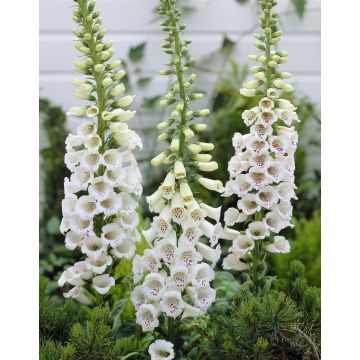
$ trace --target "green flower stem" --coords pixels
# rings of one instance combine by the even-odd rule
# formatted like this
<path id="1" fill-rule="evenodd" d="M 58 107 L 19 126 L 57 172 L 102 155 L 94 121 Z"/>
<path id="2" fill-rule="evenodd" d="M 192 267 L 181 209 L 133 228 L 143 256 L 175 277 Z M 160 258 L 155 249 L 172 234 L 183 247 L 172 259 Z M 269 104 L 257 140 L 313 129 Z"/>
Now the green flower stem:
<path id="1" fill-rule="evenodd" d="M 102 83 L 104 79 L 103 72 L 97 72 L 93 69 L 92 74 L 95 81 L 96 87 L 95 89 L 97 97 L 97 104 L 99 111 L 97 116 L 98 128 L 97 132 L 101 139 L 102 144 L 99 150 L 100 153 L 104 153 L 106 149 L 105 133 L 106 131 L 106 124 L 102 116 L 103 111 L 107 110 L 107 103 L 106 90 Z M 82 13 L 84 32 L 91 34 L 91 38 L 87 42 L 90 52 L 89 57 L 91 58 L 93 65 L 100 64 L 102 63 L 100 57 L 98 53 L 95 49 L 96 45 L 96 40 L 94 37 L 92 26 L 92 20 L 88 21 L 87 18 L 90 15 L 88 9 L 86 0 L 80 0 L 79 4 Z M 105 223 L 104 218 L 100 215 L 94 225 L 95 234 L 100 235 L 102 227 Z M 101 166 L 97 172 L 96 176 L 101 176 L 105 173 L 105 166 Z"/>
<path id="2" fill-rule="evenodd" d="M 184 105 L 182 110 L 180 114 L 180 123 L 178 127 L 179 133 L 179 147 L 178 154 L 179 158 L 182 158 L 184 154 L 185 140 L 185 136 L 183 130 L 185 126 L 186 122 L 187 101 L 185 89 L 182 69 L 181 54 L 181 48 L 180 31 L 174 15 L 173 11 L 170 12 L 171 22 L 173 27 L 174 33 L 174 37 L 175 53 L 173 58 L 175 66 L 176 71 L 176 75 L 179 85 L 179 92 L 180 98 Z M 170 8 L 172 7 L 169 0 L 166 2 Z"/>
<path id="3" fill-rule="evenodd" d="M 106 110 L 107 106 L 106 107 L 107 100 L 104 86 L 102 84 L 104 77 L 102 72 L 95 72 L 95 69 L 92 73 L 96 84 L 97 103 L 99 111 L 97 116 L 98 124 L 98 133 L 102 141 L 102 144 L 100 148 L 100 152 L 104 152 L 105 148 L 105 135 L 106 127 L 105 122 L 102 117 L 102 112 Z M 94 37 L 92 26 L 92 21 L 88 21 L 87 18 L 89 14 L 86 0 L 80 0 L 79 5 L 81 9 L 83 18 L 83 25 L 85 32 L 91 34 L 91 38 L 88 42 L 90 53 L 90 57 L 94 65 L 101 64 L 101 60 L 98 54 L 95 49 L 96 45 L 96 40 Z M 104 169 L 101 170 L 99 175 L 103 175 Z"/>

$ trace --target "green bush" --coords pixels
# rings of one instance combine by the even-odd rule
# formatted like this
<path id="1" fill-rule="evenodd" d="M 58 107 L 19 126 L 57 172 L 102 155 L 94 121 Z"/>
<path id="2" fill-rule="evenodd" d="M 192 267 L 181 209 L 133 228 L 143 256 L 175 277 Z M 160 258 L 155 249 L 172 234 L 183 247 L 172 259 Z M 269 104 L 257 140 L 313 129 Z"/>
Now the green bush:
<path id="1" fill-rule="evenodd" d="M 201 336 L 201 346 L 202 358 L 210 359 L 216 359 L 220 358 L 228 360 L 243 359 L 317 359 L 320 345 L 320 295 L 319 290 L 308 286 L 303 265 L 297 261 L 293 261 L 290 266 L 287 280 L 277 282 L 277 290 L 271 290 L 262 296 L 257 297 L 252 294 L 247 287 L 243 286 L 228 312 L 224 315 L 217 316 L 211 321 L 208 316 L 198 319 L 195 325 Z"/>
<path id="2" fill-rule="evenodd" d="M 287 254 L 276 255 L 268 257 L 270 264 L 270 273 L 279 277 L 284 277 L 288 271 L 290 263 L 295 259 L 300 260 L 306 266 L 306 276 L 310 284 L 316 286 L 320 287 L 321 279 L 321 220 L 320 213 L 315 213 L 313 218 L 309 220 L 303 218 L 297 221 L 292 221 L 296 224 L 293 234 L 293 238 L 289 237 L 291 245 L 291 252 Z"/>

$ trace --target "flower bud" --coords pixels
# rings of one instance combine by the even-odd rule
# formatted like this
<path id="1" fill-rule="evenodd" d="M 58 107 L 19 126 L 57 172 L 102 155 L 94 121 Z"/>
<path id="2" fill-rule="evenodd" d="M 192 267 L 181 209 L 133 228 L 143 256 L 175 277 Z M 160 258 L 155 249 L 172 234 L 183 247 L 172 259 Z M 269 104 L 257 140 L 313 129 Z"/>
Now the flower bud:
<path id="1" fill-rule="evenodd" d="M 268 66 L 272 68 L 276 68 L 278 65 L 276 61 L 271 60 L 268 64 Z"/>
<path id="2" fill-rule="evenodd" d="M 286 85 L 284 81 L 280 79 L 275 79 L 273 82 L 273 84 L 276 88 L 283 89 Z"/>
<path id="3" fill-rule="evenodd" d="M 207 127 L 207 125 L 202 123 L 203 124 L 194 124 L 190 126 L 191 129 L 197 131 L 204 131 Z"/>
<path id="4" fill-rule="evenodd" d="M 110 69 L 113 69 L 111 70 L 118 68 L 122 63 L 122 61 L 118 59 L 119 60 L 115 60 L 112 64 L 111 62 Z"/>
<path id="5" fill-rule="evenodd" d="M 197 144 L 193 143 L 189 144 L 188 143 L 187 147 L 192 153 L 197 154 L 201 152 L 203 150 L 201 146 Z"/>
<path id="6" fill-rule="evenodd" d="M 106 87 L 110 86 L 113 82 L 113 81 L 110 77 L 106 77 L 102 82 L 102 84 L 105 88 Z"/>
<path id="7" fill-rule="evenodd" d="M 191 138 L 195 136 L 195 134 L 191 129 L 186 127 L 187 128 L 183 129 L 183 132 L 186 138 Z"/>
<path id="8" fill-rule="evenodd" d="M 186 171 L 183 162 L 181 160 L 177 160 L 174 165 L 174 170 L 175 178 L 178 179 L 186 177 Z"/>
<path id="9" fill-rule="evenodd" d="M 174 137 L 171 142 L 170 145 L 170 149 L 175 152 L 176 151 L 180 150 L 179 149 L 179 139 L 178 137 Z"/>
<path id="10" fill-rule="evenodd" d="M 123 83 L 122 83 L 118 85 L 113 88 L 110 93 L 113 97 L 117 97 L 122 95 L 124 93 L 125 89 L 125 87 Z"/>
<path id="11" fill-rule="evenodd" d="M 166 157 L 168 155 L 164 152 L 162 152 L 151 160 L 151 164 L 154 166 L 159 166 L 163 161 Z"/>
<path id="12" fill-rule="evenodd" d="M 214 148 L 214 144 L 210 143 L 199 142 L 199 144 L 202 150 L 205 151 L 212 151 Z"/>
<path id="13" fill-rule="evenodd" d="M 169 133 L 167 132 L 163 132 L 165 133 L 161 133 L 158 137 L 157 139 L 159 142 L 162 141 L 166 140 L 169 136 Z"/>
<path id="14" fill-rule="evenodd" d="M 134 96 L 128 95 L 127 96 L 120 98 L 116 103 L 116 107 L 120 107 L 120 108 L 128 106 L 133 102 L 134 98 Z"/>
<path id="15" fill-rule="evenodd" d="M 104 68 L 105 67 L 101 64 L 96 64 L 94 67 L 95 72 L 99 73 L 103 72 Z"/>
<path id="16" fill-rule="evenodd" d="M 88 107 L 89 106 L 76 106 L 71 108 L 70 109 L 68 113 L 68 114 L 74 116 L 84 116 Z"/>
<path id="17" fill-rule="evenodd" d="M 119 70 L 114 76 L 114 77 L 116 80 L 120 80 L 126 75 L 126 71 L 122 70 Z"/>
<path id="18" fill-rule="evenodd" d="M 213 161 L 209 162 L 199 162 L 197 163 L 197 167 L 202 171 L 209 172 L 214 171 L 218 169 L 218 165 L 217 162 Z"/>
<path id="19" fill-rule="evenodd" d="M 250 97 L 255 96 L 256 91 L 254 90 L 256 89 L 251 89 L 241 88 L 240 90 L 240 94 L 246 97 Z"/>
<path id="20" fill-rule="evenodd" d="M 200 162 L 207 162 L 211 161 L 212 157 L 210 154 L 197 154 L 195 157 L 196 160 Z"/>

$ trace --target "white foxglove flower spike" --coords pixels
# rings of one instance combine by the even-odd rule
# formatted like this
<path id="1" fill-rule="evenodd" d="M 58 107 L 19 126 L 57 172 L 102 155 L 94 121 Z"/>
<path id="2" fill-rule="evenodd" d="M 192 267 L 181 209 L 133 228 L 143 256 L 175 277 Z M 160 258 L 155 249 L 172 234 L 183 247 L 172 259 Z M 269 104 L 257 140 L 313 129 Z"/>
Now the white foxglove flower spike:
<path id="1" fill-rule="evenodd" d="M 63 286 L 67 283 L 75 287 L 63 296 L 74 298 L 87 306 L 91 303 L 87 295 L 106 294 L 115 283 L 113 271 L 121 258 L 132 258 L 135 253 L 135 242 L 139 240 L 140 235 L 137 229 L 139 220 L 136 211 L 139 196 L 142 190 L 140 172 L 132 151 L 136 147 L 142 148 L 141 139 L 124 122 L 135 116 L 135 112 L 121 108 L 131 104 L 133 96 L 124 94 L 126 90 L 121 80 L 125 75 L 125 71 L 120 69 L 121 61 L 110 62 L 113 52 L 110 42 L 104 43 L 105 29 L 101 27 L 102 18 L 94 7 L 94 1 L 84 0 L 76 0 L 74 21 L 78 23 L 79 29 L 73 32 L 78 38 L 74 45 L 83 59 L 74 62 L 76 68 L 85 78 L 72 81 L 75 88 L 74 94 L 80 99 L 86 100 L 86 105 L 72 107 L 68 114 L 77 117 L 80 122 L 76 134 L 69 134 L 66 140 L 65 164 L 72 173 L 64 182 L 65 197 L 62 203 L 63 217 L 60 228 L 65 237 L 65 246 L 70 250 L 80 248 L 85 257 L 84 261 L 64 272 L 59 281 L 59 286 Z"/>
<path id="2" fill-rule="evenodd" d="M 213 268 L 222 254 L 218 243 L 223 231 L 220 221 L 221 207 L 215 208 L 198 199 L 192 189 L 195 181 L 211 191 L 222 192 L 224 187 L 221 181 L 200 176 L 198 172 L 212 172 L 219 167 L 208 152 L 214 149 L 214 144 L 198 142 L 195 135 L 206 129 L 205 122 L 198 122 L 197 118 L 209 115 L 209 109 L 194 110 L 193 103 L 204 96 L 193 90 L 196 74 L 186 74 L 189 67 L 187 62 L 188 44 L 180 38 L 185 25 L 180 24 L 180 12 L 176 7 L 176 1 L 160 0 L 159 14 L 165 16 L 168 24 L 164 29 L 169 33 L 165 40 L 166 48 L 173 49 L 167 70 L 160 71 L 161 75 L 174 75 L 177 81 L 171 85 L 168 92 L 160 102 L 160 106 L 169 108 L 168 117 L 158 124 L 157 129 L 161 131 L 157 141 L 170 140 L 167 148 L 150 161 L 153 166 L 166 165 L 166 175 L 157 190 L 146 198 L 150 210 L 154 215 L 149 229 L 142 231 L 151 248 L 146 250 L 133 266 L 134 280 L 138 284 L 142 275 L 141 285 L 145 294 L 145 304 L 139 305 L 144 298 L 136 287 L 132 296 L 136 311 L 137 321 L 145 331 L 152 329 L 164 320 L 167 324 L 174 324 L 174 317 L 178 323 L 183 317 L 196 316 L 204 313 L 215 300 L 215 292 L 210 286 L 214 276 Z M 177 352 L 155 347 L 156 342 L 149 347 L 151 358 L 157 360 L 174 358 Z M 183 297 L 193 285 L 197 293 L 187 305 Z M 177 327 L 166 325 L 170 335 L 177 332 Z M 240 151 L 246 138 L 237 139 Z M 215 248 L 199 243 L 200 236 L 208 243 Z M 160 311 L 155 316 L 153 309 Z M 243 161 L 246 168 L 247 159 Z"/>
<path id="3" fill-rule="evenodd" d="M 240 91 L 243 96 L 257 97 L 258 106 L 244 111 L 242 115 L 244 122 L 250 129 L 248 134 L 235 133 L 233 139 L 234 155 L 229 162 L 230 178 L 225 187 L 223 196 L 229 197 L 235 194 L 238 198 L 237 207 L 228 209 L 225 213 L 225 225 L 236 226 L 237 235 L 233 236 L 228 228 L 224 230 L 223 237 L 233 241 L 228 255 L 223 262 L 223 267 L 228 270 L 247 271 L 252 284 L 253 291 L 258 294 L 265 289 L 266 277 L 261 269 L 265 268 L 264 264 L 265 252 L 278 253 L 286 253 L 290 251 L 290 243 L 278 234 L 285 228 L 291 226 L 292 209 L 291 200 L 296 199 L 294 178 L 295 166 L 294 156 L 298 141 L 298 136 L 293 124 L 299 122 L 295 106 L 288 100 L 281 97 L 283 92 L 293 91 L 293 87 L 286 82 L 292 75 L 278 70 L 280 64 L 286 62 L 287 52 L 280 51 L 273 46 L 279 43 L 281 32 L 272 32 L 277 26 L 277 14 L 273 11 L 277 1 L 266 0 L 259 2 L 263 11 L 260 23 L 263 33 L 255 35 L 255 43 L 261 54 L 248 56 L 250 60 L 260 63 L 251 69 L 254 74 L 254 80 L 248 80 Z M 272 243 L 268 243 L 269 238 L 273 239 Z"/>

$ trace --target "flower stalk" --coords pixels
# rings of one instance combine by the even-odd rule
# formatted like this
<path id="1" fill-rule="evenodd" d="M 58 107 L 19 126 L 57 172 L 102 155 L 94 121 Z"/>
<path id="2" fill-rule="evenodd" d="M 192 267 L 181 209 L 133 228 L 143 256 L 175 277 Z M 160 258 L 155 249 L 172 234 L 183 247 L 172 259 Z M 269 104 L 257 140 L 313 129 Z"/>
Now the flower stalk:
<path id="1" fill-rule="evenodd" d="M 204 314 L 215 299 L 215 291 L 210 284 L 214 277 L 214 266 L 220 258 L 221 252 L 218 241 L 222 233 L 222 227 L 219 222 L 221 208 L 213 208 L 201 201 L 192 190 L 193 183 L 197 182 L 209 190 L 221 192 L 223 188 L 222 182 L 201 176 L 198 172 L 210 172 L 217 169 L 217 164 L 208 152 L 215 148 L 213 144 L 196 141 L 196 135 L 205 129 L 206 125 L 197 121 L 210 113 L 208 109 L 192 110 L 193 103 L 202 98 L 203 94 L 195 93 L 192 89 L 196 74 L 187 74 L 193 60 L 188 56 L 190 40 L 184 40 L 181 35 L 186 26 L 180 23 L 181 15 L 175 0 L 160 0 L 159 14 L 165 17 L 162 28 L 167 34 L 162 48 L 166 54 L 170 55 L 170 60 L 165 63 L 166 69 L 159 72 L 163 75 L 172 76 L 173 80 L 168 92 L 160 102 L 160 106 L 169 107 L 169 118 L 156 126 L 162 133 L 158 136 L 158 141 L 169 141 L 169 147 L 151 160 L 153 166 L 165 165 L 168 170 L 164 180 L 155 193 L 146 198 L 150 210 L 156 214 L 149 229 L 142 232 L 151 247 L 141 256 L 135 256 L 133 264 L 134 281 L 137 285 L 131 295 L 136 311 L 137 322 L 142 326 L 143 331 L 153 331 L 160 326 L 159 333 L 168 340 L 157 340 L 148 348 L 152 359 L 158 359 L 160 354 L 167 353 L 166 359 L 173 359 L 179 346 L 179 326 L 182 319 Z M 210 242 L 210 246 L 204 243 L 205 238 Z"/>
<path id="2" fill-rule="evenodd" d="M 86 101 L 86 105 L 72 107 L 67 114 L 78 118 L 79 124 L 76 134 L 69 134 L 66 140 L 66 149 L 65 162 L 72 175 L 64 180 L 65 198 L 62 203 L 63 217 L 60 228 L 65 237 L 65 246 L 70 250 L 80 249 L 82 255 L 81 260 L 65 270 L 58 282 L 59 286 L 68 284 L 74 287 L 63 296 L 74 298 L 85 305 L 95 305 L 104 302 L 104 297 L 115 284 L 114 272 L 121 258 L 133 258 L 135 251 L 135 244 L 140 238 L 137 228 L 139 221 L 137 213 L 137 197 L 142 194 L 141 177 L 133 151 L 137 147 L 142 148 L 141 140 L 134 131 L 130 130 L 125 122 L 135 115 L 135 111 L 124 110 L 132 101 L 132 96 L 123 96 L 125 87 L 121 80 L 126 72 L 120 68 L 121 60 L 110 62 L 114 52 L 111 41 L 104 42 L 106 30 L 101 26 L 102 22 L 100 11 L 95 9 L 95 1 L 75 0 L 76 5 L 73 11 L 73 19 L 79 26 L 72 31 L 77 38 L 75 45 L 82 58 L 74 61 L 75 69 L 86 77 L 73 80 L 75 97 Z"/>
<path id="3" fill-rule="evenodd" d="M 254 74 L 254 80 L 247 81 L 240 90 L 241 95 L 249 97 L 259 96 L 259 105 L 242 113 L 243 122 L 251 128 L 248 134 L 235 133 L 233 139 L 235 154 L 229 162 L 228 169 L 231 178 L 226 184 L 223 196 L 238 195 L 237 208 L 229 208 L 225 213 L 225 238 L 232 241 L 228 256 L 224 260 L 223 269 L 243 271 L 254 293 L 258 296 L 271 286 L 272 277 L 266 276 L 266 267 L 265 258 L 267 253 L 286 253 L 290 251 L 289 242 L 279 234 L 283 229 L 294 226 L 290 222 L 292 214 L 291 200 L 296 199 L 294 174 L 295 168 L 294 156 L 298 140 L 297 132 L 292 124 L 299 121 L 296 112 L 296 108 L 290 101 L 280 98 L 280 94 L 293 91 L 292 85 L 285 83 L 284 79 L 291 77 L 290 73 L 278 71 L 278 67 L 287 61 L 287 52 L 279 51 L 273 48 L 279 43 L 282 32 L 277 30 L 277 13 L 273 10 L 277 4 L 275 0 L 264 0 L 259 2 L 263 12 L 260 18 L 261 34 L 254 34 L 254 44 L 261 54 L 250 55 L 249 59 L 259 63 L 251 69 Z M 229 229 L 234 225 L 238 229 Z"/>

